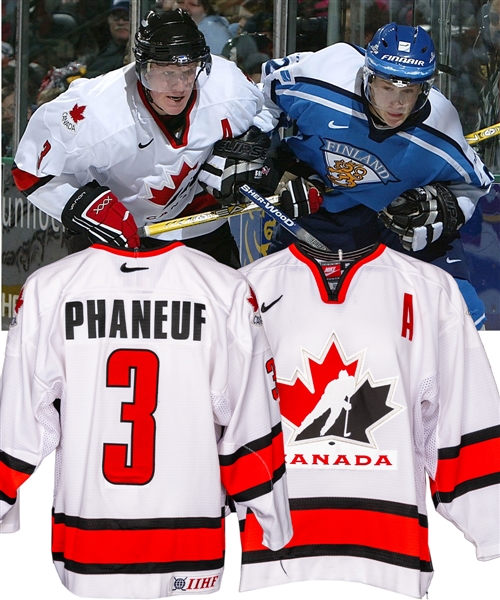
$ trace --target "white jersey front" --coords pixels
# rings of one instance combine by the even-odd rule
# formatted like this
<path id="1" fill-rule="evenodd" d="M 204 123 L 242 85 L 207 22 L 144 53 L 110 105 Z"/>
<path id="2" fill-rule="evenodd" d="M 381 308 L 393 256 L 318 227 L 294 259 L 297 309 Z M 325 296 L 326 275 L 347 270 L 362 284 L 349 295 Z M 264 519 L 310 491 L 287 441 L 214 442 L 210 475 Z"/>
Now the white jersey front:
<path id="1" fill-rule="evenodd" d="M 280 415 L 274 377 L 274 365 L 253 293 L 244 276 L 203 254 L 178 243 L 153 251 L 131 251 L 97 245 L 38 270 L 25 283 L 8 336 L 0 399 L 0 519 L 15 505 L 18 487 L 33 473 L 45 456 L 56 449 L 56 472 L 52 525 L 52 556 L 62 581 L 71 592 L 84 597 L 154 598 L 189 592 L 210 592 L 219 589 L 224 560 L 224 517 L 227 492 L 237 505 L 255 510 L 264 531 L 262 542 L 276 551 L 291 538 Z"/>
<path id="2" fill-rule="evenodd" d="M 242 526 L 243 560 L 241 590 L 305 580 L 324 579 L 357 581 L 419 598 L 427 592 L 433 570 L 428 543 L 426 499 L 427 474 L 437 511 L 461 530 L 475 546 L 478 560 L 486 560 L 500 556 L 500 398 L 483 346 L 454 280 L 441 269 L 381 246 L 341 257 L 293 246 L 241 268 L 255 291 L 275 361 L 285 444 L 289 495 L 294 535 L 289 544 L 278 552 L 269 551 L 258 541 L 261 528 L 250 510 Z"/>
<path id="3" fill-rule="evenodd" d="M 143 88 L 137 81 L 133 63 L 95 79 L 78 79 L 59 97 L 37 109 L 31 118 L 17 150 L 13 173 L 17 185 L 35 205 L 53 217 L 60 219 L 62 209 L 78 188 L 94 180 L 109 188 L 130 211 L 139 227 L 155 222 L 199 212 L 204 207 L 215 202 L 214 198 L 203 191 L 197 182 L 197 173 L 217 140 L 242 135 L 252 124 L 253 118 L 263 105 L 263 97 L 258 87 L 247 79 L 234 63 L 214 55 L 210 76 L 202 72 L 195 87 L 195 98 L 186 115 L 186 127 L 179 139 L 168 131 L 145 97 Z M 172 239 L 188 238 L 213 230 L 221 225 L 221 221 L 159 236 Z"/>

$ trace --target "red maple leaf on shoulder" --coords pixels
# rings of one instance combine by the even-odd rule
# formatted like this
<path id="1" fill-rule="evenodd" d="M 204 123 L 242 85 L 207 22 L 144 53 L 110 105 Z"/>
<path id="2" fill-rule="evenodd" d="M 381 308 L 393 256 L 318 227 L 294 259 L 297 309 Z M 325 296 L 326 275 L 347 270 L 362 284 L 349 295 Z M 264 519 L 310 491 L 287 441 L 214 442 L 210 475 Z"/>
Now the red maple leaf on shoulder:
<path id="1" fill-rule="evenodd" d="M 24 290 L 24 287 L 22 287 L 19 295 L 17 299 L 16 304 L 14 310 L 14 314 L 19 314 L 19 312 L 24 302 L 23 294 Z"/>
<path id="2" fill-rule="evenodd" d="M 253 308 L 254 312 L 257 312 L 259 307 L 258 308 L 258 303 L 254 290 L 251 288 L 249 288 L 250 293 L 250 297 L 246 299 L 251 305 Z"/>
<path id="3" fill-rule="evenodd" d="M 86 106 L 79 106 L 77 103 L 73 108 L 69 113 L 71 117 L 75 123 L 84 119 L 85 118 L 83 114 L 86 108 Z"/>

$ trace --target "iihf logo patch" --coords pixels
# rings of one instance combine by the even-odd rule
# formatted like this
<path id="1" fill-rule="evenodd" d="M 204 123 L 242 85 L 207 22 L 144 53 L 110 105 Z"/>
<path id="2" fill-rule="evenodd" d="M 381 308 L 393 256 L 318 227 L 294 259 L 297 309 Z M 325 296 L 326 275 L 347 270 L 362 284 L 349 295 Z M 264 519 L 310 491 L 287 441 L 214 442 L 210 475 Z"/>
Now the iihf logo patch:
<path id="1" fill-rule="evenodd" d="M 173 576 L 171 583 L 171 594 L 178 593 L 194 592 L 199 593 L 208 590 L 216 591 L 220 584 L 220 574 L 215 575 L 195 577 L 190 576 L 180 577 Z"/>
<path id="2" fill-rule="evenodd" d="M 176 591 L 180 590 L 185 591 L 185 589 L 187 577 L 182 578 L 178 578 L 174 576 L 173 578 L 172 587 L 172 591 Z"/>

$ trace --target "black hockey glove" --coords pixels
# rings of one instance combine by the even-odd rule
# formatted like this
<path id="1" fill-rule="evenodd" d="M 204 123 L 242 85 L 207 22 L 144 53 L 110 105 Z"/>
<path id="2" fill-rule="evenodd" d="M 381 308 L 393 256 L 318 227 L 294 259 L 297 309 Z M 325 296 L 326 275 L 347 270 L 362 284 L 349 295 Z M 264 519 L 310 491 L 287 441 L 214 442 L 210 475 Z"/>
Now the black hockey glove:
<path id="1" fill-rule="evenodd" d="M 133 217 L 126 208 L 107 187 L 99 186 L 95 181 L 80 188 L 70 199 L 62 211 L 62 223 L 70 231 L 83 234 L 93 243 L 103 243 L 114 244 L 118 246 L 134 248 L 139 247 L 140 241 L 137 232 L 137 226 Z"/>
<path id="2" fill-rule="evenodd" d="M 268 136 L 253 125 L 247 132 L 236 138 L 219 140 L 214 146 L 212 154 L 202 166 L 198 178 L 201 185 L 223 205 L 238 204 L 246 201 L 238 191 L 240 186 L 246 183 L 260 193 L 265 196 L 274 194 L 281 176 L 275 168 L 271 159 L 266 159 L 271 142 Z"/>
<path id="3" fill-rule="evenodd" d="M 442 236 L 451 239 L 456 236 L 456 232 L 465 222 L 465 217 L 453 193 L 445 186 L 439 183 L 434 183 L 426 186 L 408 190 L 405 192 L 378 214 L 385 226 L 399 235 L 403 247 L 407 250 L 419 251 Z"/>
<path id="4" fill-rule="evenodd" d="M 312 176 L 307 179 L 301 177 L 291 180 L 286 183 L 285 189 L 281 192 L 279 205 L 283 212 L 293 219 L 311 214 L 318 210 L 323 200 L 322 194 L 320 190 L 324 191 L 324 185 L 319 176 Z"/>

